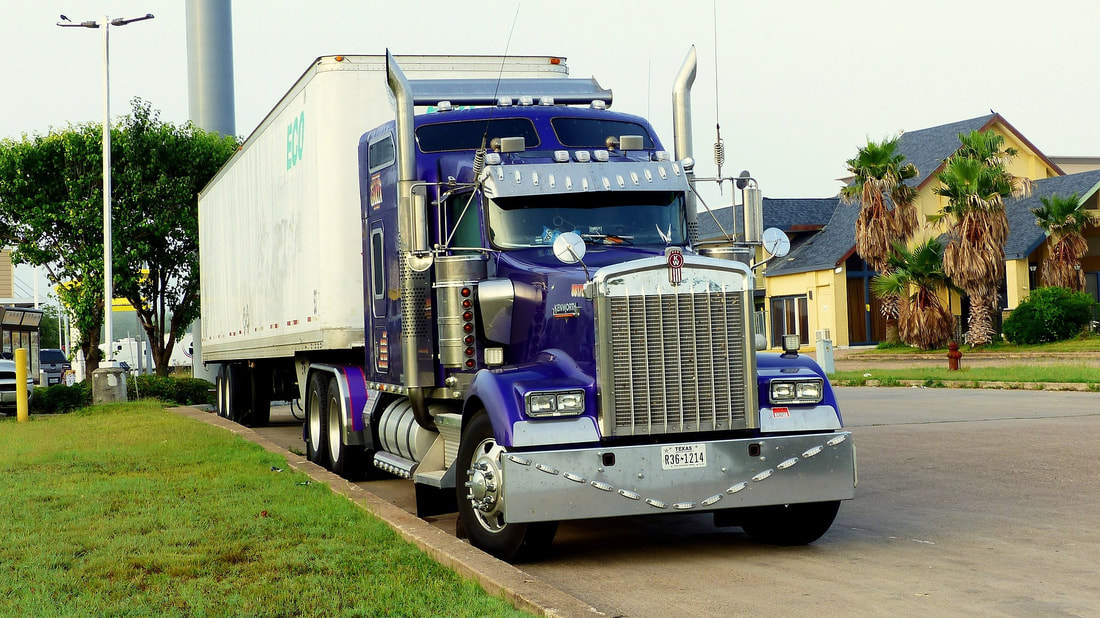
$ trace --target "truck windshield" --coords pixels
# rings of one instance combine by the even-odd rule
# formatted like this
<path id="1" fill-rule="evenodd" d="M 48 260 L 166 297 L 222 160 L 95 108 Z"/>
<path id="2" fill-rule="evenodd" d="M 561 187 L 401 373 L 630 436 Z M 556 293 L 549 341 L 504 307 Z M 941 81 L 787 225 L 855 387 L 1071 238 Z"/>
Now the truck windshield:
<path id="1" fill-rule="evenodd" d="M 591 243 L 614 245 L 684 245 L 683 194 L 678 192 L 656 192 L 624 191 L 504 197 L 488 200 L 489 239 L 495 247 L 504 249 L 551 245 L 559 234 L 573 230 Z"/>

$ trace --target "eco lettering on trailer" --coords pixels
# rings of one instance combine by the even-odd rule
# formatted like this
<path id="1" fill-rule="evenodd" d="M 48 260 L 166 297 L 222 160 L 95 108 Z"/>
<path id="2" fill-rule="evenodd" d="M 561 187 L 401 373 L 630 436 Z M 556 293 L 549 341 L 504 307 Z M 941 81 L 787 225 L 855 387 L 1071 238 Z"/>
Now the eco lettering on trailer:
<path id="1" fill-rule="evenodd" d="M 287 170 L 293 168 L 303 157 L 305 127 L 305 121 L 304 110 L 287 127 Z"/>

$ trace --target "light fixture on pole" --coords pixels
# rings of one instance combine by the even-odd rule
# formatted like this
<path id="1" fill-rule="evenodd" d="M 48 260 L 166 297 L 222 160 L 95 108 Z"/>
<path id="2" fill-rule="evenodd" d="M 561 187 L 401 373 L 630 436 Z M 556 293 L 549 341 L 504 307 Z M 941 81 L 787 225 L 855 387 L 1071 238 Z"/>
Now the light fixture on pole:
<path id="1" fill-rule="evenodd" d="M 59 27 L 102 28 L 104 80 L 104 113 L 102 143 L 103 147 L 103 169 L 104 285 L 104 339 L 106 343 L 106 362 L 101 362 L 101 366 L 110 367 L 115 366 L 114 358 L 112 324 L 113 286 L 111 212 L 110 106 L 109 53 L 109 31 L 111 26 L 119 26 L 155 18 L 151 13 L 136 18 L 116 18 L 112 20 L 107 16 L 103 16 L 101 21 L 90 20 L 81 22 L 73 22 L 64 15 L 59 15 L 62 21 L 56 22 Z"/>

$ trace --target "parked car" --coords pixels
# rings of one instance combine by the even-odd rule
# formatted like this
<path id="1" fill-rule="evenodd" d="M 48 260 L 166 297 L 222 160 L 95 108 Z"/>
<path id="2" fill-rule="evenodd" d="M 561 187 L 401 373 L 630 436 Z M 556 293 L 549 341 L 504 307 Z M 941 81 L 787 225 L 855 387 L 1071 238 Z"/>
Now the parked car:
<path id="1" fill-rule="evenodd" d="M 14 414 L 16 410 L 17 394 L 19 386 L 16 381 L 16 361 L 5 359 L 0 359 L 0 413 L 7 414 Z M 34 380 L 29 375 L 24 386 L 27 390 L 28 402 L 32 399 L 34 388 Z"/>
<path id="2" fill-rule="evenodd" d="M 62 383 L 65 372 L 72 369 L 71 363 L 62 350 L 44 348 L 39 351 L 39 362 L 40 372 L 46 375 L 46 386 L 50 386 Z"/>

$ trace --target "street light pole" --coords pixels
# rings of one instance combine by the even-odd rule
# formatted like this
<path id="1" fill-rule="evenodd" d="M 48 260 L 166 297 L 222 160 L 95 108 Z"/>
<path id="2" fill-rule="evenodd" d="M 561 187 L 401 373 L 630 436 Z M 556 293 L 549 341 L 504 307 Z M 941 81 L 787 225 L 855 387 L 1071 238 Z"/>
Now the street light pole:
<path id="1" fill-rule="evenodd" d="M 101 363 L 102 367 L 115 367 L 112 324 L 113 293 L 111 179 L 110 126 L 109 30 L 111 26 L 119 26 L 155 18 L 151 13 L 140 17 L 126 19 L 122 18 L 111 19 L 105 14 L 100 22 L 93 21 L 73 22 L 63 14 L 57 25 L 63 27 L 102 28 L 103 53 L 104 115 L 102 134 L 103 158 L 103 219 L 104 239 L 103 243 L 104 259 L 104 337 L 106 344 L 106 361 Z"/>

